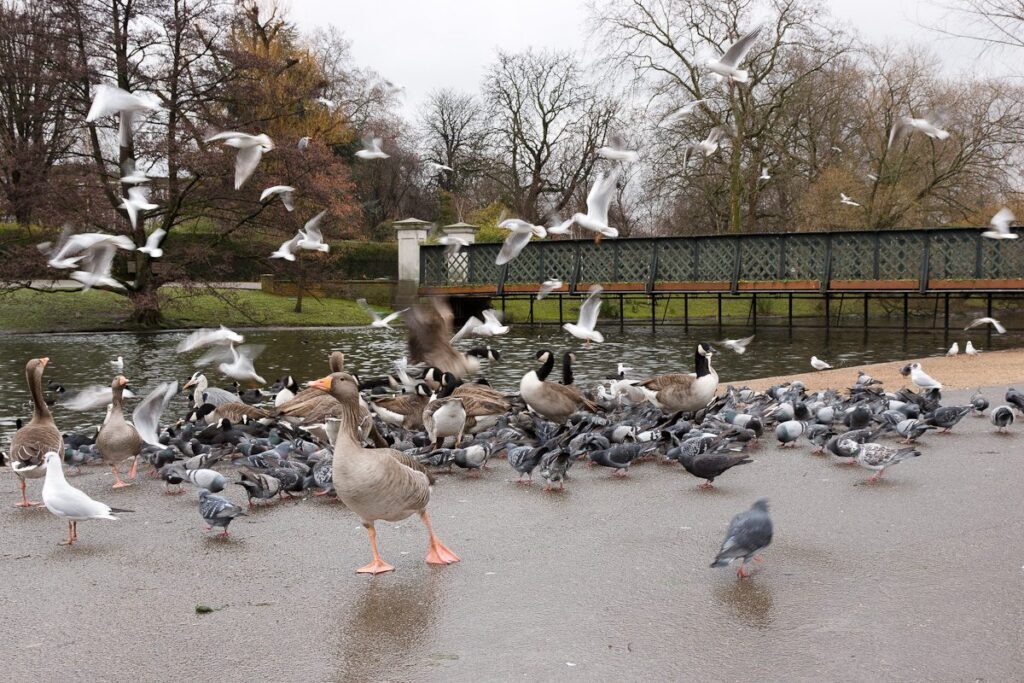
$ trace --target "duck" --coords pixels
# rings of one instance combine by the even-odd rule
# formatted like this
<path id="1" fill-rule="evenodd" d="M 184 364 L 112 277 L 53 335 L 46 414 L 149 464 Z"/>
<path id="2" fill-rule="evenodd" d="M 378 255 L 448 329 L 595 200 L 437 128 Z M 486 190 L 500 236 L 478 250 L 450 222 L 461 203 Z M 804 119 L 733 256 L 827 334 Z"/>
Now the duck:
<path id="1" fill-rule="evenodd" d="M 221 404 L 237 402 L 240 398 L 235 394 L 226 390 L 214 387 L 210 387 L 208 380 L 201 371 L 197 371 L 191 377 L 182 387 L 182 391 L 194 386 L 192 398 L 193 400 L 193 405 L 197 407 L 205 403 L 210 403 L 216 406 Z"/>
<path id="2" fill-rule="evenodd" d="M 520 383 L 520 394 L 530 409 L 549 420 L 561 424 L 572 414 L 583 409 L 596 412 L 599 406 L 584 397 L 577 389 L 546 380 L 553 368 L 555 358 L 550 350 L 540 350 L 535 357 L 540 363 L 540 367 L 525 374 Z"/>
<path id="3" fill-rule="evenodd" d="M 656 376 L 639 382 L 637 386 L 641 388 L 650 402 L 667 414 L 678 412 L 695 412 L 705 407 L 714 397 L 718 388 L 719 378 L 711 363 L 711 359 L 715 352 L 714 348 L 707 342 L 697 343 L 695 358 L 695 372 L 690 374 L 676 373 Z"/>
<path id="4" fill-rule="evenodd" d="M 413 392 L 391 396 L 374 397 L 370 404 L 371 408 L 384 422 L 410 430 L 418 430 L 423 427 L 422 416 L 431 396 L 426 384 L 419 383 Z"/>
<path id="5" fill-rule="evenodd" d="M 44 400 L 42 378 L 43 372 L 49 361 L 48 357 L 31 359 L 26 363 L 25 374 L 33 405 L 33 413 L 30 421 L 15 432 L 11 442 L 9 454 L 9 463 L 11 468 L 19 478 L 22 500 L 15 506 L 25 508 L 42 505 L 43 503 L 28 501 L 26 479 L 44 477 L 46 468 L 44 458 L 48 452 L 64 453 L 64 442 L 61 433 L 55 424 L 51 413 Z"/>
<path id="6" fill-rule="evenodd" d="M 367 531 L 373 555 L 372 562 L 357 569 L 357 573 L 376 574 L 393 571 L 394 567 L 382 560 L 378 549 L 375 522 L 379 520 L 398 522 L 414 514 L 420 515 L 428 534 L 428 550 L 426 561 L 430 564 L 446 565 L 461 561 L 459 557 L 440 541 L 433 528 L 427 509 L 430 498 L 432 479 L 420 464 L 402 452 L 387 448 L 368 449 L 363 447 L 358 436 L 361 419 L 358 382 L 348 373 L 336 373 L 309 384 L 333 397 L 340 404 L 338 432 L 335 440 L 332 462 L 334 486 L 339 499 L 360 518 Z"/>
<path id="7" fill-rule="evenodd" d="M 133 462 L 128 475 L 128 480 L 135 480 L 137 473 L 138 460 L 142 449 L 143 441 L 135 427 L 125 420 L 123 412 L 123 393 L 130 380 L 119 374 L 111 382 L 112 396 L 111 409 L 96 438 L 96 446 L 105 464 L 111 467 L 115 480 L 112 488 L 117 489 L 131 485 L 122 480 L 117 465 L 131 457 Z"/>
<path id="8" fill-rule="evenodd" d="M 442 380 L 441 388 L 423 410 L 422 420 L 432 446 L 436 449 L 449 436 L 455 437 L 455 447 L 459 448 L 467 425 L 467 412 L 463 399 L 452 396 L 457 384 L 454 374 L 446 372 Z"/>

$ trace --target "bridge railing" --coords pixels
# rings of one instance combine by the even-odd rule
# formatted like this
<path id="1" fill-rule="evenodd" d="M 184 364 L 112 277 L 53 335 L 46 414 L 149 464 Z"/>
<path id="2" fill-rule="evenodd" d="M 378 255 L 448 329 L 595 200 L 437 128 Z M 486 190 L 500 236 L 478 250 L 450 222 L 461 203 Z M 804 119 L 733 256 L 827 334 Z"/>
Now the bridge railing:
<path id="1" fill-rule="evenodd" d="M 715 291 L 897 291 L 1024 290 L 1024 239 L 994 240 L 982 237 L 979 229 L 918 229 L 910 230 L 650 238 L 603 240 L 599 245 L 590 240 L 548 240 L 531 242 L 514 261 L 502 267 L 494 264 L 501 244 L 476 244 L 462 249 L 458 255 L 446 256 L 444 246 L 424 246 L 421 250 L 421 289 L 500 294 L 533 291 L 546 279 L 562 279 L 568 292 L 582 291 L 592 283 L 601 283 L 610 291 L 630 292 Z"/>

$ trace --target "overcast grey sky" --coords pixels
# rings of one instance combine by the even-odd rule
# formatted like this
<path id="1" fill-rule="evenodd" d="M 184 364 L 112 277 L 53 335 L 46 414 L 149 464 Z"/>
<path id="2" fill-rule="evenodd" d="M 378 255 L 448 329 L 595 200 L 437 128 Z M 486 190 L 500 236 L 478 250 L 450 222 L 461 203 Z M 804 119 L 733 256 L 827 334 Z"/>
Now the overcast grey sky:
<path id="1" fill-rule="evenodd" d="M 553 47 L 599 53 L 600 45 L 587 44 L 585 0 L 290 0 L 291 15 L 304 29 L 330 23 L 342 30 L 351 43 L 356 60 L 406 88 L 405 105 L 408 114 L 414 113 L 428 91 L 438 87 L 454 87 L 468 92 L 477 90 L 485 67 L 493 60 L 496 49 L 519 50 L 529 47 Z M 998 59 L 1003 64 L 977 63 L 978 45 L 968 41 L 943 38 L 919 25 L 935 23 L 941 16 L 934 3 L 923 0 L 832 0 L 826 3 L 835 17 L 873 41 L 913 40 L 930 45 L 945 61 L 948 70 L 958 71 L 982 68 L 989 73 L 1006 71 L 1009 57 Z"/>

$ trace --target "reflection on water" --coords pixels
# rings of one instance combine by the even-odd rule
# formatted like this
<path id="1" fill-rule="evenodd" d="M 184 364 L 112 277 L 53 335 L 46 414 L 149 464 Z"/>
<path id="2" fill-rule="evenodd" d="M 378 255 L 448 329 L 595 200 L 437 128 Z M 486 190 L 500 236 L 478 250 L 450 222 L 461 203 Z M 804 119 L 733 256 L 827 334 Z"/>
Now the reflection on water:
<path id="1" fill-rule="evenodd" d="M 727 607 L 732 618 L 747 626 L 758 628 L 767 628 L 772 624 L 774 604 L 771 589 L 764 583 L 758 580 L 756 576 L 757 568 L 753 568 L 755 576 L 749 579 L 729 581 L 718 586 L 715 590 L 715 598 Z"/>
<path id="2" fill-rule="evenodd" d="M 0 335 L 0 425 L 10 425 L 17 416 L 25 417 L 31 412 L 23 375 L 24 362 L 31 357 L 50 356 L 45 379 L 59 381 L 71 390 L 90 384 L 108 385 L 114 373 L 109 361 L 120 355 L 125 359 L 125 372 L 137 394 L 165 379 L 185 380 L 194 370 L 191 363 L 200 353 L 178 355 L 172 350 L 186 332 L 168 332 L 152 334 L 107 333 Z M 898 330 L 824 329 L 761 328 L 745 356 L 725 351 L 714 362 L 723 382 L 809 370 L 809 357 L 814 354 L 838 367 L 944 353 L 952 341 L 963 343 L 970 338 L 981 349 L 1010 348 L 1020 343 L 1015 334 L 991 336 L 986 331 L 916 332 L 905 334 Z M 543 347 L 558 351 L 571 348 L 577 352 L 577 382 L 590 385 L 613 373 L 619 361 L 641 374 L 692 369 L 694 343 L 750 335 L 748 327 L 702 328 L 663 327 L 653 334 L 648 327 L 631 327 L 620 333 L 614 325 L 604 328 L 606 343 L 585 348 L 557 326 L 532 327 L 517 325 L 508 335 L 488 341 L 503 352 L 503 361 L 486 368 L 487 377 L 497 388 L 515 390 L 523 373 L 533 366 L 535 352 Z M 349 367 L 366 376 L 388 371 L 392 360 L 405 354 L 405 335 L 401 329 L 389 332 L 367 328 L 266 329 L 246 331 L 247 342 L 267 347 L 255 363 L 259 373 L 270 381 L 288 372 L 301 381 L 323 376 L 327 369 L 327 357 L 332 349 L 345 350 Z M 65 430 L 96 424 L 103 416 L 103 410 L 81 415 L 56 408 L 55 417 L 59 426 Z M 212 385 L 226 386 L 230 383 L 213 369 L 209 374 Z M 185 400 L 182 396 L 170 410 L 183 412 Z"/>

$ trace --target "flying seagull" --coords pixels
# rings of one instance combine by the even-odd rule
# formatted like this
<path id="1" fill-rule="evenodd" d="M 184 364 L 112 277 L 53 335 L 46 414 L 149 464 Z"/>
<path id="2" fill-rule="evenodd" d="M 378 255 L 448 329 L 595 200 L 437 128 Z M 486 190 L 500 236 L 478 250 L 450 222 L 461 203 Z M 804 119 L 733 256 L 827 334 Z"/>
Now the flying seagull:
<path id="1" fill-rule="evenodd" d="M 989 317 L 982 317 L 974 320 L 967 326 L 964 329 L 965 331 L 979 326 L 990 324 L 993 326 L 998 334 L 1002 334 L 1006 332 L 1006 328 L 996 319 Z"/>
<path id="2" fill-rule="evenodd" d="M 719 341 L 718 343 L 740 355 L 744 354 L 747 347 L 754 338 L 754 334 L 748 337 L 739 339 L 727 339 Z"/>
<path id="3" fill-rule="evenodd" d="M 554 290 L 563 287 L 563 282 L 559 279 L 550 279 L 543 282 L 540 287 L 536 296 L 537 301 L 541 300 Z"/>
<path id="4" fill-rule="evenodd" d="M 856 207 L 860 207 L 861 205 L 850 197 L 841 192 L 840 193 L 841 203 L 847 205 Z"/>
<path id="5" fill-rule="evenodd" d="M 301 239 L 295 244 L 299 249 L 324 252 L 325 253 L 329 252 L 330 246 L 323 241 L 323 236 L 319 226 L 322 220 L 327 213 L 327 210 L 323 210 L 307 221 L 299 233 Z"/>
<path id="6" fill-rule="evenodd" d="M 601 295 L 603 288 L 599 285 L 592 285 L 588 296 L 579 309 L 578 323 L 564 323 L 563 328 L 573 336 L 579 339 L 585 340 L 588 346 L 591 341 L 601 343 L 605 340 L 603 336 L 596 328 L 601 304 Z"/>
<path id="7" fill-rule="evenodd" d="M 749 76 L 748 71 L 736 68 L 744 59 L 752 47 L 762 29 L 762 25 L 758 25 L 751 31 L 734 42 L 720 58 L 707 60 L 706 67 L 719 78 L 725 78 L 738 83 L 747 83 Z"/>
<path id="8" fill-rule="evenodd" d="M 624 141 L 615 135 L 609 138 L 609 144 L 596 150 L 597 155 L 607 160 L 628 163 L 639 161 L 639 156 L 638 152 L 627 149 Z"/>
<path id="9" fill-rule="evenodd" d="M 387 315 L 382 317 L 379 313 L 369 306 L 365 298 L 360 298 L 356 302 L 367 311 L 372 316 L 373 320 L 370 324 L 370 327 L 390 329 L 390 323 L 403 314 L 408 308 L 393 312 Z"/>
<path id="10" fill-rule="evenodd" d="M 162 228 L 156 228 L 147 238 L 145 245 L 137 248 L 137 251 L 144 253 L 151 259 L 155 259 L 160 258 L 163 254 L 163 250 L 159 246 L 168 232 Z"/>
<path id="11" fill-rule="evenodd" d="M 274 196 L 280 196 L 281 201 L 287 211 L 291 212 L 294 208 L 294 187 L 285 185 L 278 185 L 264 189 L 258 201 L 265 203 L 273 199 Z"/>
<path id="12" fill-rule="evenodd" d="M 377 137 L 373 138 L 368 138 L 364 140 L 364 149 L 357 151 L 354 155 L 360 159 L 369 160 L 387 159 L 390 156 L 382 151 L 382 138 Z"/>
<path id="13" fill-rule="evenodd" d="M 520 219 L 507 219 L 498 224 L 499 228 L 507 229 L 511 231 L 505 240 L 495 262 L 498 265 L 503 265 L 515 259 L 529 242 L 532 237 L 544 238 L 548 231 L 542 226 L 534 225 Z"/>
<path id="14" fill-rule="evenodd" d="M 575 213 L 571 220 L 581 227 L 597 234 L 594 241 L 599 242 L 603 237 L 616 238 L 619 234 L 617 229 L 609 226 L 608 213 L 618 178 L 618 168 L 613 173 L 598 176 L 593 185 L 587 197 L 587 214 Z"/>
<path id="15" fill-rule="evenodd" d="M 925 118 L 916 118 L 905 116 L 897 119 L 892 128 L 890 134 L 888 146 L 891 147 L 893 143 L 904 135 L 915 131 L 922 132 L 930 138 L 944 140 L 950 136 L 948 132 L 940 128 L 934 123 Z"/>
<path id="16" fill-rule="evenodd" d="M 1016 219 L 1010 208 L 1002 207 L 993 217 L 990 222 L 993 229 L 982 232 L 982 236 L 991 239 L 1016 239 L 1020 236 L 1010 231 L 1010 226 Z"/>
<path id="17" fill-rule="evenodd" d="M 253 135 L 239 132 L 229 131 L 216 134 L 205 139 L 205 143 L 222 141 L 226 145 L 237 149 L 234 186 L 236 190 L 240 189 L 255 170 L 261 159 L 263 154 L 274 149 L 274 144 L 270 137 L 265 134 Z"/>

